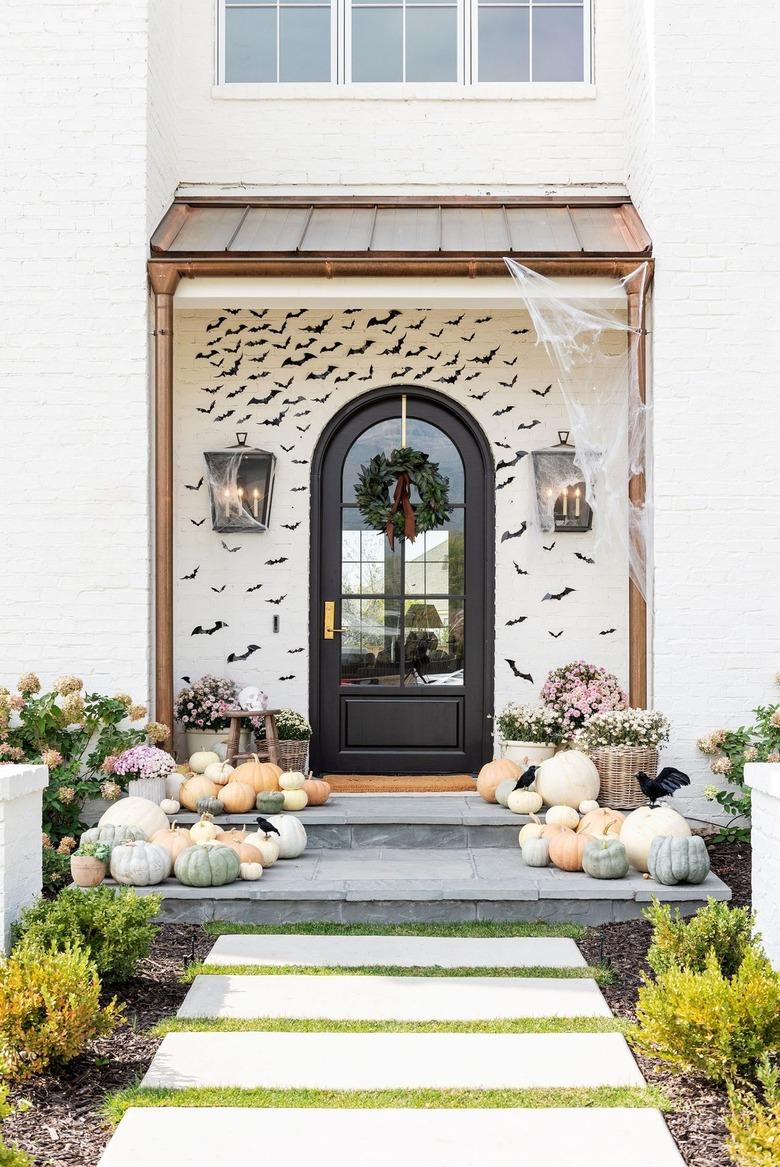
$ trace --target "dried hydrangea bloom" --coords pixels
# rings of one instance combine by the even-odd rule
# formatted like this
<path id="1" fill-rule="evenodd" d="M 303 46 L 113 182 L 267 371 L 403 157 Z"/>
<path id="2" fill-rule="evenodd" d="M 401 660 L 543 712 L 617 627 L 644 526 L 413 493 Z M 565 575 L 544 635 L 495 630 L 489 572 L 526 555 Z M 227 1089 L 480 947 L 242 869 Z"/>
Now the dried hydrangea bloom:
<path id="1" fill-rule="evenodd" d="M 76 839 L 70 836 L 66 836 L 61 839 L 57 849 L 57 853 L 64 856 L 70 855 L 77 845 Z"/>
<path id="2" fill-rule="evenodd" d="M 69 805 L 75 800 L 76 792 L 74 788 L 70 786 L 64 786 L 59 789 L 58 796 L 60 802 L 65 805 Z"/>
<path id="3" fill-rule="evenodd" d="M 11 710 L 15 712 L 21 712 L 24 708 L 26 703 L 24 697 L 18 693 L 17 695 L 11 696 L 8 703 Z"/>
<path id="4" fill-rule="evenodd" d="M 719 792 L 718 788 L 713 785 L 709 785 L 704 788 L 703 793 L 706 799 L 710 801 L 715 801 Z"/>
<path id="5" fill-rule="evenodd" d="M 711 755 L 717 753 L 719 747 L 714 740 L 714 735 L 708 735 L 698 739 L 697 744 L 698 750 L 706 755 Z"/>
<path id="6" fill-rule="evenodd" d="M 63 757 L 59 751 L 53 748 L 46 748 L 41 753 L 41 760 L 43 764 L 50 768 L 50 769 L 60 765 L 63 761 Z"/>
<path id="7" fill-rule="evenodd" d="M 39 692 L 41 688 L 41 683 L 37 675 L 30 671 L 22 674 L 17 685 L 19 692 L 24 695 L 30 695 Z"/>
<path id="8" fill-rule="evenodd" d="M 744 754 L 744 758 L 745 762 L 752 762 L 757 760 L 759 756 L 759 751 L 755 746 L 751 745 L 746 747 Z"/>
<path id="9" fill-rule="evenodd" d="M 44 831 L 41 836 L 41 843 L 43 849 L 50 849 L 52 846 L 50 836 Z"/>
<path id="10" fill-rule="evenodd" d="M 165 741 L 169 735 L 169 727 L 162 723 L 153 721 L 147 725 L 146 730 L 147 735 L 151 741 L 158 742 Z"/>
<path id="11" fill-rule="evenodd" d="M 711 771 L 716 774 L 723 775 L 728 775 L 731 771 L 733 767 L 731 759 L 725 756 L 714 759 L 710 766 Z"/>
<path id="12" fill-rule="evenodd" d="M 24 757 L 24 751 L 19 747 L 12 747 L 7 741 L 0 744 L 0 761 L 14 762 L 17 763 L 23 761 Z"/>
<path id="13" fill-rule="evenodd" d="M 85 713 L 85 707 L 82 698 L 76 693 L 72 693 L 65 698 L 61 708 L 63 719 L 65 725 L 71 725 L 80 723 L 84 719 Z"/>
<path id="14" fill-rule="evenodd" d="M 772 726 L 776 728 L 780 728 L 780 709 L 776 709 L 770 716 L 769 721 Z"/>
<path id="15" fill-rule="evenodd" d="M 118 755 L 108 755 L 104 760 L 100 768 L 103 773 L 109 775 L 114 774 Z"/>
<path id="16" fill-rule="evenodd" d="M 147 711 L 146 707 L 140 704 L 135 703 L 130 705 L 128 712 L 128 716 L 130 720 L 135 721 L 139 720 L 147 716 Z"/>
<path id="17" fill-rule="evenodd" d="M 107 801 L 112 802 L 117 800 L 121 795 L 122 791 L 120 786 L 111 779 L 101 784 L 100 789 L 101 797 Z"/>
<path id="18" fill-rule="evenodd" d="M 115 695 L 114 699 L 124 706 L 129 709 L 133 702 L 132 697 L 127 694 L 121 693 Z"/>
<path id="19" fill-rule="evenodd" d="M 85 686 L 82 680 L 72 675 L 66 675 L 55 680 L 53 687 L 56 692 L 62 696 L 67 696 L 72 693 L 80 691 Z"/>
<path id="20" fill-rule="evenodd" d="M 777 751 L 773 751 L 768 754 L 766 761 L 774 764 L 780 762 L 780 752 Z"/>

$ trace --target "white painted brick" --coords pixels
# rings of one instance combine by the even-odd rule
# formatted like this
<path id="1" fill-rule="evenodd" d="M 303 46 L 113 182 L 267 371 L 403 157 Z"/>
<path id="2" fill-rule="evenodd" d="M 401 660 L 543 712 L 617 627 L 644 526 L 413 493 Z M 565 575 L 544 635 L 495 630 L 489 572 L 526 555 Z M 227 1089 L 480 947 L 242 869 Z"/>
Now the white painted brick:
<path id="1" fill-rule="evenodd" d="M 42 819 L 42 792 L 48 784 L 48 770 L 46 766 L 0 765 L 0 953 L 9 950 L 11 929 L 22 909 L 40 895 L 42 883 L 41 845 Z"/>

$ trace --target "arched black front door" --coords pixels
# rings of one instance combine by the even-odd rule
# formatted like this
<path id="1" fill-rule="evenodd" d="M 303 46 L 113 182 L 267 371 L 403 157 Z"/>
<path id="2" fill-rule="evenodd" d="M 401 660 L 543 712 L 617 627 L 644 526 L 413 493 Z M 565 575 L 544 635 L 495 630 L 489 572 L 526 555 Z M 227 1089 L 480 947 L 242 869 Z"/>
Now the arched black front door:
<path id="1" fill-rule="evenodd" d="M 490 753 L 492 684 L 493 514 L 492 464 L 489 451 L 465 412 L 435 393 L 395 388 L 375 392 L 344 410 L 323 435 L 313 468 L 312 619 L 312 715 L 315 732 L 312 761 L 318 771 L 340 773 L 448 773 L 478 770 Z M 388 452 L 401 444 L 401 400 L 406 392 L 407 444 L 428 453 L 450 480 L 451 517 L 444 527 L 417 537 L 414 542 L 398 541 L 392 551 L 384 534 L 367 529 L 354 501 L 359 468 L 380 451 Z M 335 630 L 331 638 L 326 627 L 331 603 Z"/>

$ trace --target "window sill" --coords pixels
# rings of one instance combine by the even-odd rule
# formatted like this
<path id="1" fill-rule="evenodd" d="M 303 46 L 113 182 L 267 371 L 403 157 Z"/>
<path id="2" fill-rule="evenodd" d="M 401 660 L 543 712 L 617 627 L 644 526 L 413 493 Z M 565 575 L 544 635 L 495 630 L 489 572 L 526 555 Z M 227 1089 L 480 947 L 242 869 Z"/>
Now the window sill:
<path id="1" fill-rule="evenodd" d="M 596 85 L 587 83 L 488 83 L 470 86 L 446 83 L 412 84 L 361 84 L 337 85 L 325 83 L 303 84 L 256 84 L 237 83 L 212 86 L 211 97 L 218 100 L 311 101 L 485 101 L 594 100 L 597 95 Z"/>

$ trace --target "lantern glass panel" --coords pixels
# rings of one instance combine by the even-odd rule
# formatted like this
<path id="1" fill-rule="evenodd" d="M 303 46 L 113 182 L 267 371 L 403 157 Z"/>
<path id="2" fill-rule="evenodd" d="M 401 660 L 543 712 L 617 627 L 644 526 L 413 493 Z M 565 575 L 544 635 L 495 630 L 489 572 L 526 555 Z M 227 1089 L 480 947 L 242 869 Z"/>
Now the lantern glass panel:
<path id="1" fill-rule="evenodd" d="M 212 529 L 221 532 L 264 532 L 269 527 L 275 468 L 275 455 L 267 451 L 256 449 L 240 444 L 230 449 L 205 453 L 211 507 Z"/>
<path id="2" fill-rule="evenodd" d="M 532 461 L 535 479 L 539 524 L 542 532 L 581 533 L 590 530 L 592 523 L 592 510 L 585 497 L 586 489 L 580 468 L 575 464 L 576 450 L 568 441 L 568 432 L 560 431 L 558 445 L 532 452 Z"/>

